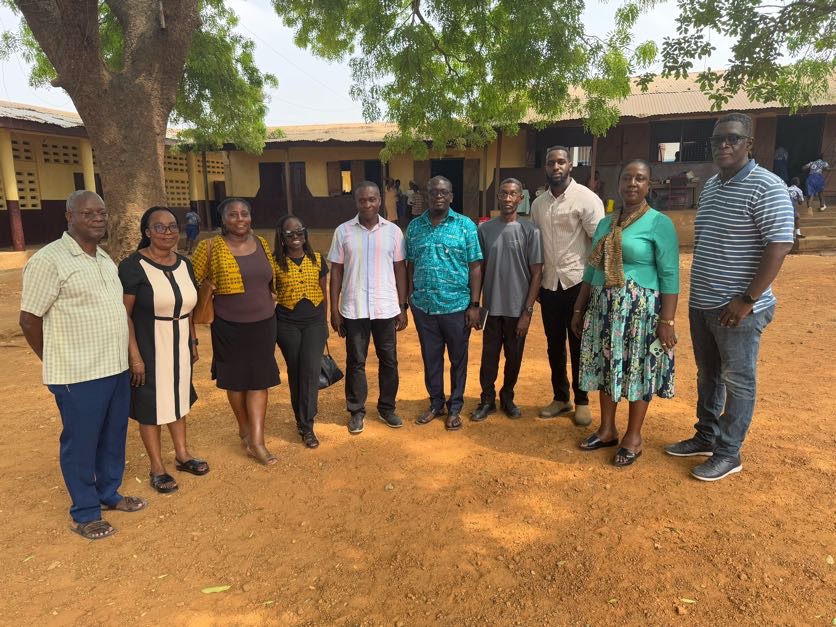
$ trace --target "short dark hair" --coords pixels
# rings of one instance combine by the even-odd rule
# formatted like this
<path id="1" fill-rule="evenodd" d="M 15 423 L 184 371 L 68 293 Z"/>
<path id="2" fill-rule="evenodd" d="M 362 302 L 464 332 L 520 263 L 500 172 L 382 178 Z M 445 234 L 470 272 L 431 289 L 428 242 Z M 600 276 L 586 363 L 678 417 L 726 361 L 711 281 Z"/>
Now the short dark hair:
<path id="1" fill-rule="evenodd" d="M 800 187 L 800 178 L 798 177 L 794 177 L 790 180 L 790 184 L 795 186 Z"/>
<path id="2" fill-rule="evenodd" d="M 512 177 L 508 177 L 500 182 L 500 187 L 505 184 L 516 184 L 520 192 L 522 192 L 524 188 L 522 182 L 517 179 Z"/>
<path id="3" fill-rule="evenodd" d="M 641 164 L 643 166 L 648 170 L 648 174 L 652 177 L 652 168 L 651 164 L 647 161 L 643 159 L 639 158 L 635 158 L 626 162 L 622 167 L 619 172 L 619 179 L 621 174 L 626 168 L 628 166 L 635 163 Z"/>
<path id="4" fill-rule="evenodd" d="M 546 149 L 545 155 L 546 159 L 550 153 L 556 151 L 564 151 L 569 157 L 569 148 L 565 146 L 561 145 L 555 145 Z"/>
<path id="5" fill-rule="evenodd" d="M 375 188 L 380 196 L 380 189 L 377 183 L 368 180 L 364 180 L 357 185 L 352 192 L 356 201 L 358 190 L 366 188 Z"/>
<path id="6" fill-rule="evenodd" d="M 427 187 L 428 191 L 434 184 L 441 182 L 445 182 L 449 186 L 451 191 L 453 190 L 453 186 L 451 181 L 446 177 L 442 175 L 438 175 L 429 179 L 427 183 Z"/>
<path id="7" fill-rule="evenodd" d="M 753 130 L 753 122 L 751 117 L 745 113 L 737 112 L 731 112 L 720 117 L 715 123 L 714 128 L 723 123 L 730 122 L 738 122 L 743 126 L 747 136 L 751 137 Z"/>

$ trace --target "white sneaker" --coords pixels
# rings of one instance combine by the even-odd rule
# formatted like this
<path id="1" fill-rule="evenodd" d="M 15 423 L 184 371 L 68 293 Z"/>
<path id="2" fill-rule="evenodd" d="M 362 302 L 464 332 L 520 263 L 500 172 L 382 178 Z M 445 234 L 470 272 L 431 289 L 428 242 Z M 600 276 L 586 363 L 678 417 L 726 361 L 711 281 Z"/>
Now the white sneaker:
<path id="1" fill-rule="evenodd" d="M 821 207 L 820 205 L 819 211 L 822 212 L 826 210 L 827 209 L 826 205 L 822 205 Z"/>

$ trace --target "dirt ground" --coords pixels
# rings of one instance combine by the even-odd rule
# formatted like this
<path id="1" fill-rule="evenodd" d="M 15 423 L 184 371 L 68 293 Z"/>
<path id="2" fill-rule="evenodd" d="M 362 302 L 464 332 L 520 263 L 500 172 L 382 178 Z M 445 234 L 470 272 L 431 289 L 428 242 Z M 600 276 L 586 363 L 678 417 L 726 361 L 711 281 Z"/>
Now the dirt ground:
<path id="1" fill-rule="evenodd" d="M 40 383 L 40 366 L 18 331 L 19 271 L 0 272 L 0 440 L 0 544 L 5 575 L 0 596 L 0 623 L 9 624 L 331 625 L 798 624 L 836 625 L 836 518 L 834 514 L 836 475 L 836 404 L 832 398 L 836 333 L 836 257 L 796 256 L 788 258 L 776 288 L 780 306 L 762 344 L 757 412 L 743 452 L 744 472 L 712 485 L 696 481 L 687 474 L 695 460 L 665 456 L 661 445 L 692 434 L 695 371 L 687 327 L 687 308 L 680 305 L 676 399 L 652 402 L 644 430 L 644 455 L 632 468 L 616 469 L 609 464 L 613 449 L 583 454 L 575 444 L 594 428 L 577 428 L 566 418 L 543 422 L 533 416 L 551 397 L 541 318 L 535 313 L 517 394 L 525 416 L 516 422 L 499 415 L 449 435 L 440 420 L 421 428 L 411 421 L 426 405 L 418 343 L 413 326 L 399 336 L 401 430 L 389 430 L 370 410 L 364 434 L 348 435 L 341 383 L 321 393 L 317 432 L 323 445 L 316 451 L 305 450 L 296 436 L 286 385 L 271 391 L 267 429 L 269 446 L 281 459 L 274 468 L 261 467 L 243 455 L 226 398 L 209 380 L 208 347 L 197 367 L 195 382 L 200 398 L 189 419 L 192 451 L 209 460 L 213 470 L 204 478 L 176 472 L 181 491 L 164 497 L 149 488 L 147 461 L 134 423 L 129 430 L 124 491 L 150 500 L 144 513 L 109 515 L 119 532 L 110 539 L 90 543 L 69 532 L 68 500 L 58 467 L 59 418 L 52 397 Z M 472 341 L 465 411 L 476 405 L 481 337 L 477 332 Z M 369 363 L 371 409 L 376 398 L 376 359 Z M 331 352 L 344 364 L 344 347 L 332 335 Z M 685 292 L 690 255 L 682 258 Z M 166 434 L 163 449 L 171 461 L 174 453 Z M 225 592 L 207 594 L 205 587 L 230 586 Z M 202 347 L 209 346 L 207 329 L 201 328 Z"/>

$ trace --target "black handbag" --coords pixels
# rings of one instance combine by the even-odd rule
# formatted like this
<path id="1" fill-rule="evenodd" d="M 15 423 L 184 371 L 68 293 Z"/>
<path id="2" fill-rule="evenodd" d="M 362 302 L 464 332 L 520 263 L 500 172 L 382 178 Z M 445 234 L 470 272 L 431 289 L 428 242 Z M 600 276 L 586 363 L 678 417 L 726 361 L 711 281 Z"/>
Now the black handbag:
<path id="1" fill-rule="evenodd" d="M 324 389 L 343 379 L 344 375 L 331 355 L 326 341 L 326 353 L 322 355 L 321 362 L 321 368 L 319 380 L 319 389 Z"/>

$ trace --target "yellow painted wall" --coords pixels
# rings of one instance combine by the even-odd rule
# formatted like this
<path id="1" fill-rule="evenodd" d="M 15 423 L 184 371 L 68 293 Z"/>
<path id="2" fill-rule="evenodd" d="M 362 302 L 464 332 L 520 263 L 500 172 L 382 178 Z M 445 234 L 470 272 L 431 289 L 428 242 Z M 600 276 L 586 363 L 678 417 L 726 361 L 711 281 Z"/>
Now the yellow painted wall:
<path id="1" fill-rule="evenodd" d="M 392 179 L 401 181 L 401 188 L 405 190 L 409 181 L 414 178 L 414 160 L 411 154 L 401 154 L 393 157 L 388 163 L 389 175 Z"/>
<path id="2" fill-rule="evenodd" d="M 374 160 L 379 159 L 379 147 L 353 147 L 341 148 L 312 146 L 283 149 L 265 150 L 261 156 L 250 155 L 237 151 L 230 152 L 227 179 L 227 195 L 256 196 L 259 186 L 258 163 L 304 162 L 307 186 L 313 196 L 327 197 L 328 193 L 326 164 L 331 161 Z"/>
<path id="3" fill-rule="evenodd" d="M 295 148 L 267 150 L 259 157 L 238 151 L 228 152 L 228 162 L 226 174 L 227 194 L 251 197 L 257 194 L 259 187 L 258 163 L 266 162 L 304 162 L 307 186 L 313 196 L 328 197 L 327 174 L 327 163 L 331 161 L 373 160 L 379 159 L 379 147 L 351 147 L 341 148 L 312 146 Z M 502 167 L 525 167 L 525 136 L 521 133 L 515 136 L 504 137 L 502 149 Z M 388 165 L 390 176 L 395 179 L 400 179 L 403 187 L 414 177 L 414 160 L 411 154 L 393 156 Z M 428 158 L 463 158 L 480 160 L 480 179 L 484 152 L 480 149 L 449 151 L 444 154 L 431 153 Z M 492 184 L 496 155 L 496 143 L 488 147 L 487 172 L 487 185 Z"/>
<path id="4" fill-rule="evenodd" d="M 37 194 L 41 199 L 52 200 L 64 200 L 74 189 L 74 172 L 83 172 L 80 157 L 80 141 L 75 138 L 41 134 L 12 132 L 11 139 L 15 141 L 28 143 L 30 159 L 15 159 L 15 171 L 33 174 L 37 185 Z M 69 159 L 71 163 L 55 162 L 64 160 Z"/>

